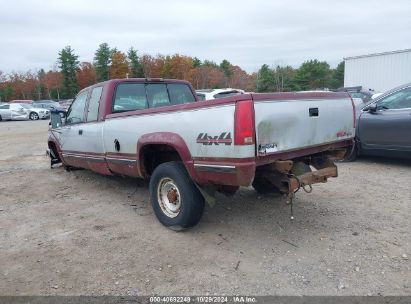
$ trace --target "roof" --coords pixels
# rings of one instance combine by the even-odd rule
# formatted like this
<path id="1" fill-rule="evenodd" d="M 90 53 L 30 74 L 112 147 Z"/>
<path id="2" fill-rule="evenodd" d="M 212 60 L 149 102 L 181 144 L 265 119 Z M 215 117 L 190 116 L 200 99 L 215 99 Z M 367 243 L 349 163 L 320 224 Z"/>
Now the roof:
<path id="1" fill-rule="evenodd" d="M 365 55 L 361 55 L 357 56 L 347 57 L 343 58 L 344 60 L 348 60 L 361 58 L 370 57 L 386 55 L 394 54 L 399 53 L 411 52 L 411 49 L 405 49 L 403 50 L 399 50 L 386 52 L 376 53 L 369 54 Z"/>

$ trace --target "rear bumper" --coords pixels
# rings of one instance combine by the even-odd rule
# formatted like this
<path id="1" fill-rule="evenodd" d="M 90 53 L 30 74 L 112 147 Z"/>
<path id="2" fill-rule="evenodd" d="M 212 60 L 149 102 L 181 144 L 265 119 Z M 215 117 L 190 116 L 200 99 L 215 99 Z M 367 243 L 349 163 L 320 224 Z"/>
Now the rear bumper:
<path id="1" fill-rule="evenodd" d="M 350 148 L 353 143 L 353 139 L 309 148 L 256 157 L 238 159 L 234 158 L 196 158 L 193 163 L 187 164 L 186 165 L 195 181 L 201 185 L 208 185 L 212 184 L 217 185 L 242 186 L 250 186 L 254 179 L 257 167 L 273 163 L 279 160 L 292 160 L 301 157 L 312 155 L 323 152 L 328 152 Z"/>
<path id="2" fill-rule="evenodd" d="M 212 184 L 219 185 L 242 186 L 250 186 L 253 180 L 256 168 L 255 158 L 235 159 L 214 159 L 195 159 L 193 165 L 194 179 L 198 184 L 205 185 Z"/>

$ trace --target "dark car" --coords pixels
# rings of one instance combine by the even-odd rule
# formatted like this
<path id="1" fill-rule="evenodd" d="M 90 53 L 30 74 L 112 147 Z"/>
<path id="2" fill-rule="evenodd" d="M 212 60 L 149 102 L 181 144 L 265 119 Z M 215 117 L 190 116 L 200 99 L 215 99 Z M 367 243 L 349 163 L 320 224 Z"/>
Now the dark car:
<path id="1" fill-rule="evenodd" d="M 356 132 L 356 143 L 352 152 L 346 160 L 354 160 L 359 154 L 370 155 L 375 155 L 399 157 L 407 158 L 411 157 L 411 137 L 410 133 L 411 127 L 411 83 L 390 90 L 369 103 L 358 113 Z"/>
<path id="2" fill-rule="evenodd" d="M 346 92 L 353 98 L 358 98 L 362 99 L 363 103 L 365 104 L 369 102 L 371 100 L 374 93 L 373 91 L 369 91 L 363 90 L 362 86 L 357 86 L 353 87 L 346 87 L 340 88 L 336 91 L 342 91 Z"/>

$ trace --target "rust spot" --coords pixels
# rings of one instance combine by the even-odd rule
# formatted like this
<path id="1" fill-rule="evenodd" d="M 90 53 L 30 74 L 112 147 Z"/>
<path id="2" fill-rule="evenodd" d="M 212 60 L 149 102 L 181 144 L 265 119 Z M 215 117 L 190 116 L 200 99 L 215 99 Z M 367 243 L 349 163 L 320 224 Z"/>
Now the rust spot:
<path id="1" fill-rule="evenodd" d="M 167 197 L 170 203 L 175 204 L 175 203 L 177 200 L 178 195 L 177 194 L 176 190 L 170 190 L 169 192 L 168 190 Z"/>

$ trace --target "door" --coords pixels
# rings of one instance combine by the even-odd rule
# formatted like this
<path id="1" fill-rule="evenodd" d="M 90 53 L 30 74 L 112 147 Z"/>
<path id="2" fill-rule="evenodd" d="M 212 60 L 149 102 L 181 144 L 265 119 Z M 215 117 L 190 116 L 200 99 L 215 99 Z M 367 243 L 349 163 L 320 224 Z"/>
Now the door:
<path id="1" fill-rule="evenodd" d="M 85 123 L 85 111 L 86 103 L 89 91 L 83 91 L 79 93 L 69 109 L 65 120 L 65 124 L 60 128 L 53 130 L 53 134 L 59 139 L 64 160 L 68 164 L 72 166 L 86 168 L 87 166 L 84 158 L 86 146 L 83 134 L 83 130 Z"/>
<path id="2" fill-rule="evenodd" d="M 103 86 L 93 87 L 91 91 L 89 100 L 87 105 L 86 118 L 86 122 L 82 128 L 83 134 L 85 158 L 88 168 L 102 174 L 110 174 L 105 158 L 105 152 L 103 142 L 103 127 L 104 121 L 99 120 L 99 109 L 103 88 Z"/>
<path id="3" fill-rule="evenodd" d="M 411 126 L 411 87 L 406 87 L 387 96 L 377 101 L 376 102 L 376 111 L 363 111 L 359 120 L 359 137 L 361 144 L 361 148 L 367 150 L 381 150 L 404 151 L 411 151 L 411 138 L 410 134 Z"/>
<path id="4" fill-rule="evenodd" d="M 2 120 L 7 120 L 11 119 L 11 115 L 10 106 L 9 104 L 2 104 L 4 105 L 0 105 L 0 115 Z"/>
<path id="5" fill-rule="evenodd" d="M 25 120 L 29 118 L 29 114 L 21 105 L 16 103 L 17 104 L 10 104 L 10 112 L 11 118 L 9 119 L 16 120 Z"/>

